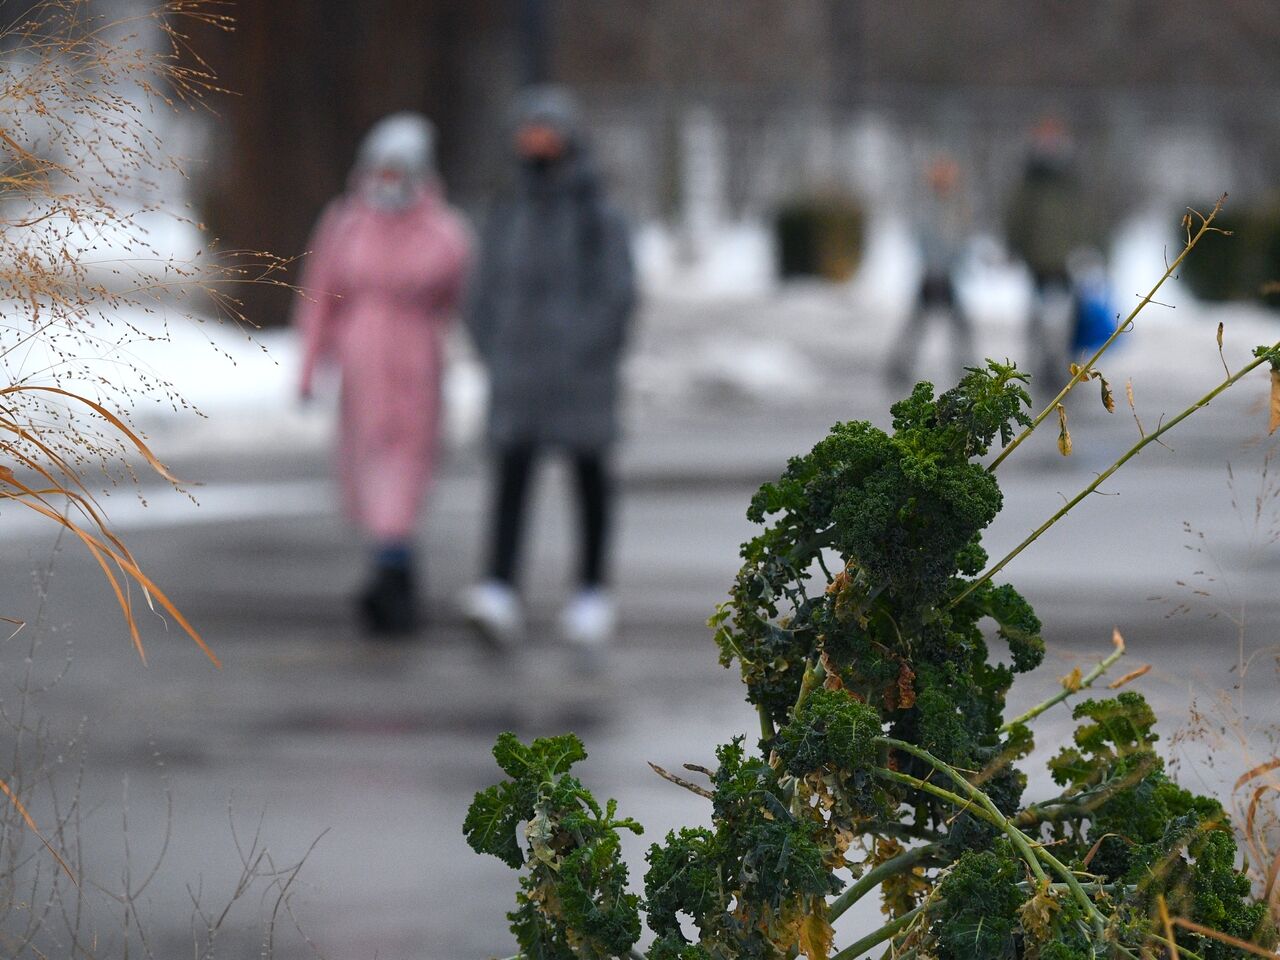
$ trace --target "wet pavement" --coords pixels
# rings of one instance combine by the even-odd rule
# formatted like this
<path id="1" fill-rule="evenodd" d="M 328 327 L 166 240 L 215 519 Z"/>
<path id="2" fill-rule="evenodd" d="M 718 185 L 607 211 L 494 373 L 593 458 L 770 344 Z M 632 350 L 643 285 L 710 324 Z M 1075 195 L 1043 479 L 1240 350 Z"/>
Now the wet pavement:
<path id="1" fill-rule="evenodd" d="M 565 475 L 549 467 L 539 488 L 527 581 L 533 635 L 519 654 L 500 660 L 472 643 L 456 613 L 457 596 L 476 573 L 484 523 L 484 464 L 473 449 L 450 452 L 422 531 L 432 621 L 420 642 L 399 649 L 370 645 L 353 628 L 350 598 L 359 583 L 364 552 L 332 509 L 323 454 L 310 447 L 183 458 L 175 468 L 205 482 L 210 515 L 150 496 L 160 521 L 114 496 L 129 545 L 224 659 L 220 672 L 158 618 L 145 615 L 148 667 L 133 655 L 101 574 L 76 548 L 25 524 L 9 535 L 3 557 L 3 611 L 33 619 L 40 605 L 32 571 L 51 570 L 42 621 L 0 648 L 3 676 L 18 675 L 34 638 L 33 679 L 57 682 L 31 698 L 54 779 L 34 777 L 34 751 L 27 750 L 32 813 L 51 823 L 51 782 L 65 802 L 83 763 L 76 868 L 92 884 L 118 890 L 127 860 L 141 877 L 171 834 L 157 878 L 138 899 L 133 955 L 191 956 L 208 923 L 193 920 L 193 896 L 215 913 L 231 899 L 255 834 L 279 868 L 307 857 L 288 890 L 292 912 L 278 911 L 272 946 L 275 956 L 451 960 L 513 953 L 502 915 L 512 902 L 514 877 L 504 865 L 469 852 L 459 829 L 471 793 L 499 776 L 487 752 L 496 733 L 509 728 L 526 737 L 574 729 L 589 746 L 584 779 L 646 825 L 647 837 L 626 841 L 635 881 L 642 875 L 644 846 L 678 824 L 706 822 L 706 802 L 655 777 L 645 764 L 711 763 L 713 746 L 755 726 L 734 674 L 719 667 L 704 621 L 734 575 L 738 543 L 751 532 L 742 512 L 753 489 L 840 419 L 883 416 L 888 397 L 873 374 L 874 355 L 825 359 L 818 350 L 822 389 L 766 402 L 720 387 L 639 411 L 622 457 L 624 499 L 616 537 L 622 633 L 603 674 L 583 678 L 553 629 L 572 561 L 573 517 L 562 503 Z M 1259 386 L 1214 404 L 1164 449 L 1151 450 L 1008 570 L 1042 615 L 1051 652 L 1045 667 L 1017 683 L 1013 706 L 1023 708 L 1054 691 L 1058 677 L 1107 653 L 1113 625 L 1130 641 L 1126 665 L 1156 664 L 1137 686 L 1159 702 L 1167 735 L 1186 723 L 1190 706 L 1234 685 L 1238 630 L 1229 617 L 1244 609 L 1249 650 L 1272 643 L 1280 619 L 1269 487 L 1255 521 L 1261 465 Z M 1133 440 L 1135 425 L 1081 404 L 1072 412 L 1077 454 L 1063 462 L 1046 436 L 1001 470 L 1008 506 L 988 538 L 993 555 L 1010 546 Z M 262 880 L 235 903 L 218 931 L 216 957 L 258 957 L 279 887 Z M 1273 662 L 1256 659 L 1246 693 L 1256 728 L 1245 739 L 1261 750 L 1265 725 L 1280 719 Z M 1142 386 L 1152 422 L 1195 386 L 1149 366 Z M 100 956 L 123 956 L 118 904 L 96 893 L 90 922 L 102 932 Z M 1185 774 L 1212 786 L 1248 765 L 1241 750 L 1215 750 L 1216 769 Z M 1040 722 L 1041 742 L 1053 750 L 1066 735 L 1068 712 L 1061 707 Z M 18 700 L 7 680 L 2 704 L 10 717 Z M 1207 752 L 1194 744 L 1178 748 L 1199 762 Z"/>

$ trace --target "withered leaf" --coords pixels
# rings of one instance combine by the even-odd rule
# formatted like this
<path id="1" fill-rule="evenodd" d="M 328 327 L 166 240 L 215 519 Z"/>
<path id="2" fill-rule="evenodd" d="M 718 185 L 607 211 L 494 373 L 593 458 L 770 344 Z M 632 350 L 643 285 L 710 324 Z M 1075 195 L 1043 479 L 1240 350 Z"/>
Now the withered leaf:
<path id="1" fill-rule="evenodd" d="M 809 960 L 827 960 L 831 950 L 833 941 L 833 930 L 825 914 L 825 907 L 810 910 L 801 923 L 799 934 L 801 950 Z"/>
<path id="2" fill-rule="evenodd" d="M 1118 689 L 1139 678 L 1147 674 L 1152 668 L 1152 664 L 1145 664 L 1127 673 L 1108 685 L 1108 689 Z"/>
<path id="3" fill-rule="evenodd" d="M 1019 908 L 1019 919 L 1024 930 L 1033 940 L 1043 942 L 1051 938 L 1054 917 L 1060 911 L 1060 905 L 1054 897 L 1052 890 L 1046 881 L 1038 891 Z"/>
<path id="4" fill-rule="evenodd" d="M 1062 456 L 1070 456 L 1072 452 L 1072 441 L 1067 426 L 1067 418 L 1065 409 L 1063 405 L 1059 403 L 1057 409 L 1059 424 L 1058 449 Z"/>
<path id="5" fill-rule="evenodd" d="M 1063 687 L 1070 692 L 1078 692 L 1082 687 L 1082 674 L 1080 668 L 1076 667 L 1068 674 L 1061 678 L 1061 682 Z"/>
<path id="6" fill-rule="evenodd" d="M 1272 369 L 1270 373 L 1270 406 L 1269 427 L 1268 431 L 1269 435 L 1274 433 L 1280 425 L 1280 371 Z"/>
<path id="7" fill-rule="evenodd" d="M 904 659 L 901 663 L 897 681 L 898 709 L 908 709 L 916 704 L 916 692 L 914 686 L 915 673 Z"/>
<path id="8" fill-rule="evenodd" d="M 1103 378 L 1100 374 L 1099 378 L 1101 389 L 1101 397 L 1104 407 L 1108 413 L 1113 413 L 1115 409 L 1115 402 L 1111 386 L 1104 376 Z"/>

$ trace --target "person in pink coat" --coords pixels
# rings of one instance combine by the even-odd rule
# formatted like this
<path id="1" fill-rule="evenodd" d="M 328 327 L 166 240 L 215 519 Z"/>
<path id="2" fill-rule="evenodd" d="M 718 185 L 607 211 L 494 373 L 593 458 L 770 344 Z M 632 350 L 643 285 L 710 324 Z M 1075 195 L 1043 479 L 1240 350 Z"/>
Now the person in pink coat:
<path id="1" fill-rule="evenodd" d="M 303 344 L 299 393 L 308 400 L 318 365 L 330 361 L 340 370 L 342 383 L 336 466 L 346 513 L 373 546 L 373 576 L 358 602 L 364 625 L 376 634 L 410 634 L 417 625 L 416 570 L 413 545 L 417 518 L 432 476 L 440 422 L 444 337 L 456 310 L 470 258 L 470 234 L 461 217 L 445 203 L 433 160 L 433 130 L 428 120 L 413 113 L 397 113 L 377 122 L 361 145 L 347 192 L 330 203 L 316 227 L 300 285 L 304 293 L 293 316 Z"/>

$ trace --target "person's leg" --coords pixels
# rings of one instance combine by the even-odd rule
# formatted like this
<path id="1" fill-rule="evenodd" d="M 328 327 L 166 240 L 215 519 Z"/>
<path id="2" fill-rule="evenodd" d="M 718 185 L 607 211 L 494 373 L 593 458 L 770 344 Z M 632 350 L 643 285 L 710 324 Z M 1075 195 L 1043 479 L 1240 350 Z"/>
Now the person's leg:
<path id="1" fill-rule="evenodd" d="M 915 303 L 907 321 L 899 332 L 896 343 L 891 347 L 886 372 L 889 385 L 896 389 L 909 385 L 919 344 L 925 333 L 928 314 L 937 304 L 937 286 L 934 278 L 926 276 L 922 280 Z"/>
<path id="2" fill-rule="evenodd" d="M 378 635 L 401 635 L 411 633 L 419 624 L 417 593 L 417 574 L 413 545 L 409 540 L 389 539 L 376 542 L 372 550 L 372 579 L 360 599 L 360 612 L 367 629 Z"/>
<path id="3" fill-rule="evenodd" d="M 974 339 L 972 322 L 959 297 L 954 281 L 948 277 L 946 298 L 948 314 L 953 329 L 953 365 L 958 368 L 959 375 L 963 375 L 964 369 L 975 364 L 978 358 L 974 350 Z"/>
<path id="4" fill-rule="evenodd" d="M 572 459 L 577 483 L 581 544 L 578 590 L 562 612 L 561 625 L 566 640 L 580 649 L 583 658 L 578 667 L 589 673 L 600 668 L 599 653 L 617 631 L 617 615 L 614 603 L 606 588 L 607 548 L 613 501 L 612 485 L 605 454 L 599 451 L 578 451 Z"/>
<path id="5" fill-rule="evenodd" d="M 1064 310 L 1064 303 L 1070 295 L 1070 280 L 1064 271 L 1043 270 L 1033 273 L 1034 299 L 1028 331 L 1030 367 L 1033 377 L 1033 390 L 1048 397 L 1056 392 L 1065 369 L 1066 340 L 1063 331 L 1064 325 L 1058 315 Z"/>
<path id="6" fill-rule="evenodd" d="M 524 621 L 520 600 L 514 586 L 517 575 L 529 486 L 538 451 L 531 443 L 503 447 L 497 452 L 490 549 L 485 579 L 471 588 L 464 596 L 462 606 L 465 617 L 477 630 L 481 639 L 499 650 L 507 650 L 517 643 L 523 635 Z"/>
<path id="7" fill-rule="evenodd" d="M 584 588 L 598 588 L 604 584 L 607 545 L 612 503 L 612 484 L 603 452 L 577 452 L 573 457 L 578 491 L 581 547 L 579 573 L 580 585 Z"/>
<path id="8" fill-rule="evenodd" d="M 498 453 L 498 469 L 495 487 L 493 529 L 488 569 L 489 579 L 508 585 L 514 585 L 517 570 L 527 503 L 529 485 L 536 456 L 535 448 L 528 443 L 504 448 Z"/>

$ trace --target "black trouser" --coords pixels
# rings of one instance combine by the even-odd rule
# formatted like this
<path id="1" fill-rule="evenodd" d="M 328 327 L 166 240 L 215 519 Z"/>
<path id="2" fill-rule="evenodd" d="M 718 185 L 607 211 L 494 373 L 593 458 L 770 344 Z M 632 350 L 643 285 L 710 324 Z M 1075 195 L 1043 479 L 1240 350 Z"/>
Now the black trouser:
<path id="1" fill-rule="evenodd" d="M 533 443 L 504 447 L 498 451 L 498 472 L 494 501 L 494 524 L 489 569 L 490 578 L 510 584 L 514 582 L 519 558 L 530 481 L 540 450 Z M 580 518 L 581 549 L 579 575 L 583 587 L 599 587 L 604 581 L 604 558 L 612 498 L 612 487 L 603 452 L 574 452 L 571 457 L 576 480 Z"/>

